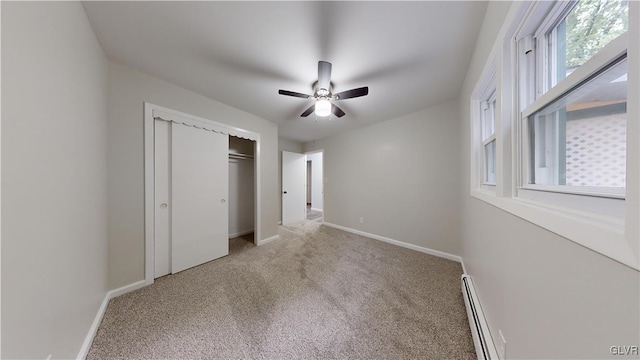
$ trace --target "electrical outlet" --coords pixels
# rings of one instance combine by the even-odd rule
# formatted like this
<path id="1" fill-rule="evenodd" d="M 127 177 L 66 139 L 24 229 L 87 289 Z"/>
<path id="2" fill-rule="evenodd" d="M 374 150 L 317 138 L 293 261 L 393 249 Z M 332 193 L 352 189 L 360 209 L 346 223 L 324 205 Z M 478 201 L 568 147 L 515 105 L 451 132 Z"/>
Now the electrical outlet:
<path id="1" fill-rule="evenodd" d="M 497 349 L 499 359 L 506 359 L 506 341 L 503 334 L 501 330 L 499 330 L 499 335 L 496 344 L 496 351 Z"/>
<path id="2" fill-rule="evenodd" d="M 359 218 L 359 223 L 363 224 L 364 222 L 364 218 L 362 217 Z"/>

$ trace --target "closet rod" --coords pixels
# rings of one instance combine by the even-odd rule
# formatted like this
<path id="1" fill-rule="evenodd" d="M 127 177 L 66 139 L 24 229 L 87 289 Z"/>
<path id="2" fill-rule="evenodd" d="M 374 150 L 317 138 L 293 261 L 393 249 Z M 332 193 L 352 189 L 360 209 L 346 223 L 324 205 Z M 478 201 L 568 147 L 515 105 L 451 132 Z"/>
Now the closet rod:
<path id="1" fill-rule="evenodd" d="M 252 155 L 240 153 L 229 153 L 229 158 L 238 159 L 254 159 L 254 156 Z"/>

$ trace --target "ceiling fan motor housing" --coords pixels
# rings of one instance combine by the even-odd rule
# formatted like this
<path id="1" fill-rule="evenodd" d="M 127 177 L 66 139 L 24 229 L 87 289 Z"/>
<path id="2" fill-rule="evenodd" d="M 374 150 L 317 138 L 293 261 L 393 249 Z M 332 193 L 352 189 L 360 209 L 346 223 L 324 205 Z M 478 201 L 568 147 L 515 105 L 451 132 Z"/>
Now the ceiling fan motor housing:
<path id="1" fill-rule="evenodd" d="M 317 81 L 314 85 L 314 96 L 317 100 L 322 99 L 330 99 L 332 98 L 332 94 L 333 86 L 334 85 L 330 84 L 329 89 L 320 88 L 319 89 L 318 84 Z"/>

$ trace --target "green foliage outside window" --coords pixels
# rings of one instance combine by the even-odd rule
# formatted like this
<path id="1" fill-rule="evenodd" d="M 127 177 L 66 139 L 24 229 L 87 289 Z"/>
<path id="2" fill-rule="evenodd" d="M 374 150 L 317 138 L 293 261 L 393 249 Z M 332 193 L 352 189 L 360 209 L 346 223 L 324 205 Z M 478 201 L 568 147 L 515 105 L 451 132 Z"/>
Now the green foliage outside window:
<path id="1" fill-rule="evenodd" d="M 567 68 L 579 66 L 585 62 L 590 58 L 599 50 L 612 40 L 627 30 L 628 26 L 628 1 L 600 0 L 580 0 L 571 11 L 566 18 L 566 40 L 567 52 L 566 64 Z"/>

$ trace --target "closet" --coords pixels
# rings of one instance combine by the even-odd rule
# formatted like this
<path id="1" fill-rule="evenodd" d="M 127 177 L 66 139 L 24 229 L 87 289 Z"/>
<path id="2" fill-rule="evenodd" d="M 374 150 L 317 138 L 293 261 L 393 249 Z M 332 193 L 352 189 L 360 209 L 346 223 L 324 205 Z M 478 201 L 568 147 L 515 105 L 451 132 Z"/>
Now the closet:
<path id="1" fill-rule="evenodd" d="M 169 114 L 156 117 L 154 111 L 153 126 L 154 250 L 154 278 L 178 272 L 224 256 L 228 255 L 230 235 L 234 237 L 254 232 L 254 203 L 255 173 L 254 156 L 257 142 L 231 135 L 221 126 L 202 122 Z"/>
<path id="2" fill-rule="evenodd" d="M 229 136 L 229 172 L 229 226 L 228 231 L 230 239 L 250 234 L 254 232 L 254 215 L 255 211 L 254 196 L 254 186 L 255 180 L 254 167 L 255 141 L 253 141 L 233 136 Z"/>

